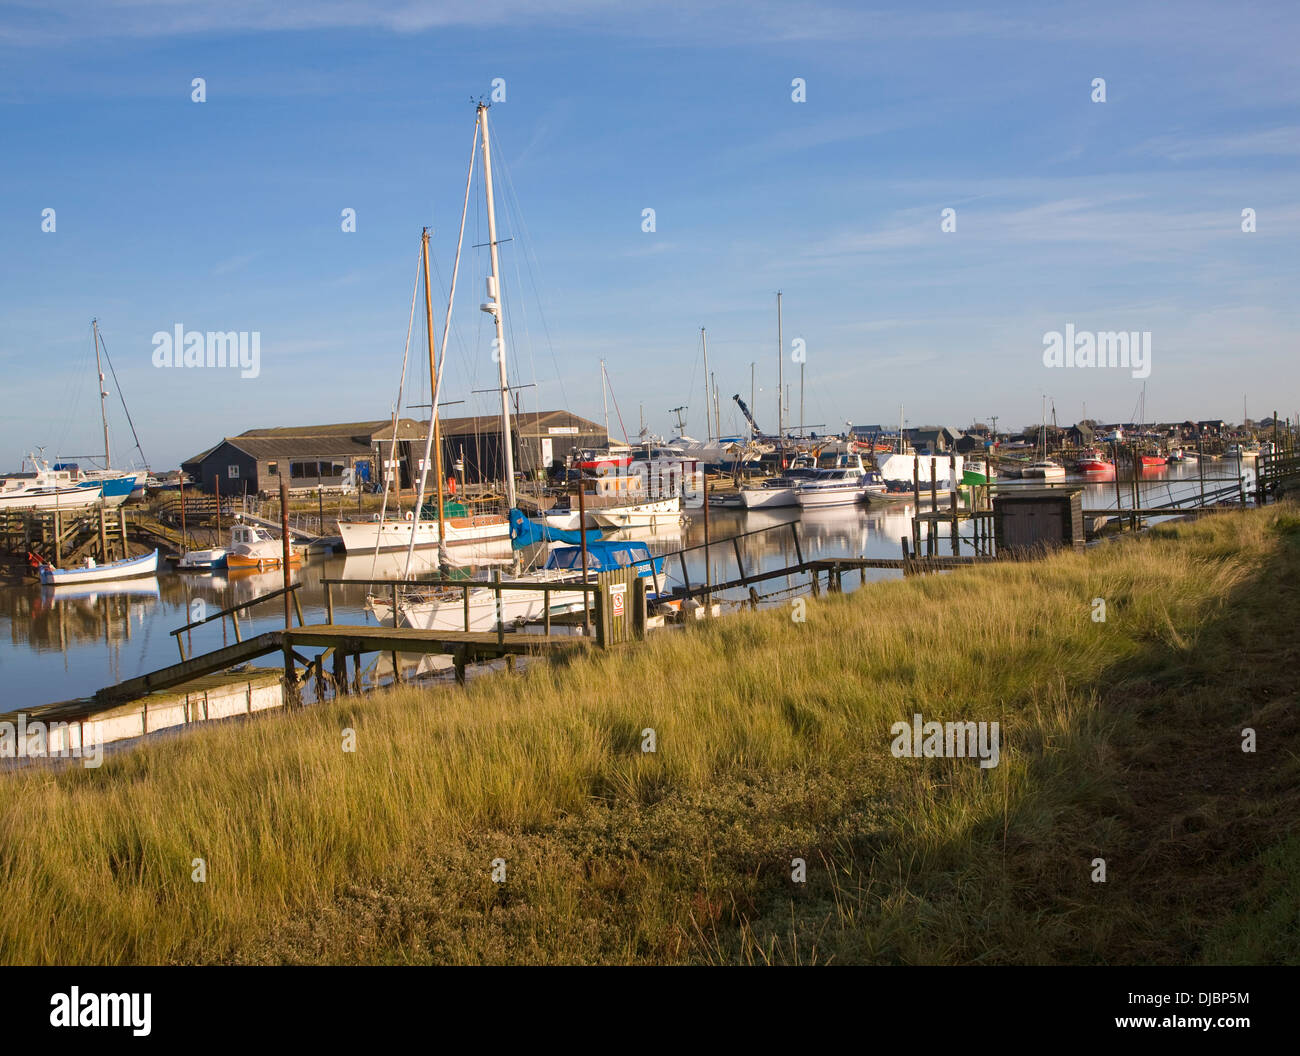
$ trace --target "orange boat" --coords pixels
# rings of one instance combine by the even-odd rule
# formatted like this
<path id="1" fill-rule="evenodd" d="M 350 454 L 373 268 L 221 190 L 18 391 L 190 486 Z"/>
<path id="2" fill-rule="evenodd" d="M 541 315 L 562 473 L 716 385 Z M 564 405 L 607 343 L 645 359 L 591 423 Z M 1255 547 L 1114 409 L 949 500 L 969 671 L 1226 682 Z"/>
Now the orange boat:
<path id="1" fill-rule="evenodd" d="M 264 529 L 253 525 L 239 524 L 232 529 L 231 542 L 226 558 L 227 567 L 232 570 L 243 569 L 268 570 L 281 567 L 283 559 L 283 543 Z M 290 566 L 301 564 L 303 557 L 302 548 L 290 546 Z"/>

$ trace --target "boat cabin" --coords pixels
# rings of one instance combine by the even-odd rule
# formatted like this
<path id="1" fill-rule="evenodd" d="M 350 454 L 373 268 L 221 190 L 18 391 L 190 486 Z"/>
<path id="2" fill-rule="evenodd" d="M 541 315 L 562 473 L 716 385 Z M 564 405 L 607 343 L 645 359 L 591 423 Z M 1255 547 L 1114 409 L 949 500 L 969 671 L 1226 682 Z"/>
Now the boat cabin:
<path id="1" fill-rule="evenodd" d="M 278 541 L 270 533 L 263 529 L 247 525 L 237 525 L 232 530 L 231 545 L 251 545 L 257 543 L 273 543 Z"/>

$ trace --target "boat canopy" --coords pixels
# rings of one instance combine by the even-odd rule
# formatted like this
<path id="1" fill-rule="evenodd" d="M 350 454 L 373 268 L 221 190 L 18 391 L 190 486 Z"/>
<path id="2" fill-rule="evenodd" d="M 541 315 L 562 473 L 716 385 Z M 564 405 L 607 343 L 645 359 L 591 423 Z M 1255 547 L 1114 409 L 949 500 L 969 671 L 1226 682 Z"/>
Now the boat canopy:
<path id="1" fill-rule="evenodd" d="M 644 543 L 629 542 L 599 541 L 587 545 L 588 569 L 597 572 L 635 566 L 642 577 L 662 570 L 663 558 L 653 558 Z M 550 569 L 582 569 L 581 546 L 562 546 L 550 551 L 545 568 Z"/>

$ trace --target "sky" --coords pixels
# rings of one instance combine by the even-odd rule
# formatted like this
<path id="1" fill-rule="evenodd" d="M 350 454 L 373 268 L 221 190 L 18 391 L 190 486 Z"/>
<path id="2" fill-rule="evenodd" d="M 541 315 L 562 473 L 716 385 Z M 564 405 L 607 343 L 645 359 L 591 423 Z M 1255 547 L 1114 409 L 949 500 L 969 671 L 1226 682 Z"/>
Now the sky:
<path id="1" fill-rule="evenodd" d="M 1058 420 L 1135 421 L 1144 384 L 1147 420 L 1295 416 L 1300 405 L 1300 76 L 1300 8 L 1293 3 L 881 4 L 481 0 L 471 3 L 44 1 L 0 5 L 0 470 L 15 469 L 29 449 L 69 458 L 102 450 L 90 322 L 97 318 L 118 384 L 108 381 L 114 462 L 139 461 L 118 393 L 125 397 L 145 459 L 158 471 L 248 428 L 386 419 L 397 402 L 423 225 L 433 228 L 435 334 L 441 339 L 478 99 L 493 100 L 490 113 L 510 378 L 524 410 L 567 409 L 603 422 L 601 360 L 609 375 L 611 434 L 676 433 L 672 408 L 686 405 L 687 433 L 704 436 L 703 327 L 725 434 L 745 428 L 731 394 L 741 394 L 766 432 L 776 430 L 778 360 L 790 392 L 786 423 L 821 432 L 874 423 L 1027 426 L 1054 409 Z M 476 167 L 441 398 L 447 415 L 494 412 L 491 318 L 481 311 L 488 255 L 481 173 Z M 176 329 L 258 334 L 259 371 L 157 366 L 154 335 Z M 1045 365 L 1047 334 L 1149 331 L 1149 376 L 1125 368 Z M 429 402 L 421 293 L 402 406 Z M 778 345 L 776 291 L 782 291 L 783 331 Z"/>

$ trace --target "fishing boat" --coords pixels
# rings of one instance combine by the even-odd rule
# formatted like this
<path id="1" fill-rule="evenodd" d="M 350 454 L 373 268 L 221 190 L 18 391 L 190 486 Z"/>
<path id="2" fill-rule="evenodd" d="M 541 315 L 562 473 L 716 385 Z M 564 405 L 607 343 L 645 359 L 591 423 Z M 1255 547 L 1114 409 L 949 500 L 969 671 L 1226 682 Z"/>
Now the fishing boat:
<path id="1" fill-rule="evenodd" d="M 1115 470 L 1114 463 L 1104 457 L 1102 453 L 1094 449 L 1083 452 L 1077 462 L 1077 467 L 1079 471 L 1090 475 L 1113 474 Z"/>
<path id="2" fill-rule="evenodd" d="M 40 579 L 43 585 L 58 586 L 103 582 L 157 574 L 158 552 L 156 548 L 152 553 L 134 558 L 129 558 L 98 565 L 93 558 L 87 558 L 81 567 L 59 569 L 47 564 L 40 569 Z"/>
<path id="3" fill-rule="evenodd" d="M 1158 453 L 1150 452 L 1146 452 L 1137 454 L 1137 463 L 1139 468 L 1144 469 L 1157 468 L 1164 467 L 1167 463 L 1166 456 Z"/>
<path id="4" fill-rule="evenodd" d="M 438 588 L 425 592 L 409 590 L 397 600 L 398 624 L 422 630 L 465 630 L 468 611 L 469 631 L 493 631 L 503 625 L 541 621 L 547 614 L 548 597 L 543 591 L 510 588 L 507 584 L 500 589 L 499 608 L 496 588 L 485 584 L 466 591 L 454 588 Z M 634 567 L 640 576 L 657 578 L 663 571 L 664 558 L 653 557 L 645 543 L 602 541 L 587 546 L 587 579 L 591 582 L 600 571 Z M 517 581 L 537 585 L 582 582 L 582 546 L 562 546 L 551 550 L 544 568 L 517 576 Z M 583 610 L 586 595 L 558 591 L 549 597 L 549 613 L 552 617 Z M 394 616 L 391 596 L 375 595 L 367 599 L 367 608 L 381 624 L 392 625 Z"/>
<path id="5" fill-rule="evenodd" d="M 266 530 L 254 525 L 238 524 L 231 529 L 231 542 L 226 554 L 226 567 L 232 570 L 249 569 L 263 571 L 281 567 L 283 559 L 283 541 L 275 538 Z M 290 565 L 300 564 L 303 558 L 302 548 L 290 546 Z"/>
<path id="6" fill-rule="evenodd" d="M 1197 456 L 1195 451 L 1191 451 L 1185 448 L 1179 447 L 1171 450 L 1166 457 L 1168 463 L 1173 464 L 1178 464 L 1197 461 Z"/>

